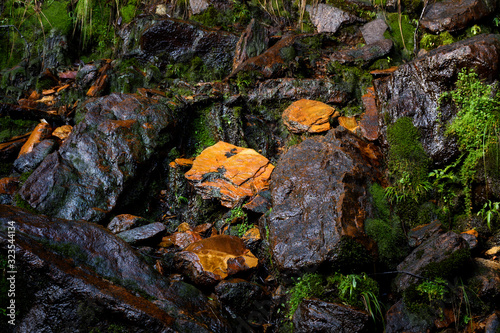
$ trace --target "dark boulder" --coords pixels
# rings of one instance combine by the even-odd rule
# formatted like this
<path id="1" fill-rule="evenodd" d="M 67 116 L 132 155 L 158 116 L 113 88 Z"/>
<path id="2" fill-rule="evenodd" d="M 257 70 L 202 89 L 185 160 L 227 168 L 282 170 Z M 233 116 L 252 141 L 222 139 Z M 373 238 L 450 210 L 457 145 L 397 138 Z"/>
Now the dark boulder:
<path id="1" fill-rule="evenodd" d="M 44 158 L 54 151 L 58 147 L 57 142 L 53 139 L 45 139 L 35 146 L 32 151 L 21 155 L 16 159 L 13 166 L 18 172 L 22 173 L 32 171 L 42 162 Z"/>
<path id="2" fill-rule="evenodd" d="M 49 155 L 26 181 L 20 191 L 20 195 L 33 207 L 41 212 L 58 217 L 72 219 L 84 219 L 92 221 L 99 221 L 116 206 L 119 198 L 127 187 L 133 185 L 134 177 L 145 172 L 139 170 L 146 165 L 158 146 L 164 146 L 171 140 L 177 119 L 167 103 L 135 95 L 113 94 L 108 96 L 90 100 L 82 107 L 86 114 L 84 120 L 75 126 L 70 136 L 63 144 L 59 150 Z"/>
<path id="3" fill-rule="evenodd" d="M 259 303 L 265 298 L 266 294 L 263 288 L 255 283 L 249 282 L 245 280 L 234 278 L 236 279 L 225 280 L 221 281 L 215 288 L 215 293 L 221 303 L 229 308 L 231 312 L 236 313 L 242 317 L 247 317 L 251 312 L 255 310 L 255 303 Z"/>
<path id="4" fill-rule="evenodd" d="M 316 299 L 305 299 L 300 304 L 293 316 L 294 332 L 322 332 L 326 333 L 333 332 L 368 332 L 369 316 L 366 312 L 357 310 L 340 304 L 331 303 Z"/>
<path id="5" fill-rule="evenodd" d="M 438 234 L 424 242 L 410 253 L 397 267 L 398 271 L 407 272 L 411 274 L 401 274 L 396 277 L 395 281 L 395 285 L 398 291 L 402 292 L 418 281 L 414 275 L 425 276 L 423 277 L 433 278 L 437 276 L 445 278 L 450 278 L 461 272 L 463 268 L 470 258 L 470 251 L 469 246 L 465 239 L 454 232 L 450 231 L 440 235 Z"/>
<path id="6" fill-rule="evenodd" d="M 382 39 L 361 47 L 353 49 L 341 50 L 335 52 L 329 57 L 333 61 L 337 61 L 342 64 L 346 63 L 351 64 L 368 63 L 374 60 L 379 59 L 388 55 L 391 50 L 393 46 L 392 40 L 388 39 Z"/>
<path id="7" fill-rule="evenodd" d="M 377 147 L 360 139 L 348 130 L 330 130 L 326 136 L 310 138 L 291 148 L 280 158 L 271 178 L 270 190 L 272 195 L 273 209 L 268 218 L 270 248 L 276 265 L 280 270 L 295 271 L 311 266 L 315 266 L 338 259 L 342 236 L 353 238 L 363 243 L 367 249 L 372 246 L 365 241 L 364 222 L 371 212 L 366 188 L 369 184 L 378 180 L 381 175 L 378 169 L 381 155 Z"/>
<path id="8" fill-rule="evenodd" d="M 419 318 L 411 314 L 405 306 L 404 301 L 400 301 L 395 304 L 387 311 L 386 316 L 386 328 L 385 333 L 397 333 L 402 332 L 415 333 L 428 332 L 434 325 L 423 318 Z"/>
<path id="9" fill-rule="evenodd" d="M 445 0 L 443 1 L 435 2 L 429 5 L 428 8 L 420 21 L 420 26 L 432 33 L 436 34 L 445 31 L 456 31 L 467 28 L 469 24 L 495 13 L 496 5 L 497 5 L 496 0 L 464 0 L 460 1 L 452 0 Z"/>
<path id="10" fill-rule="evenodd" d="M 116 234 L 139 226 L 146 223 L 148 221 L 141 217 L 128 214 L 121 214 L 114 217 L 108 225 L 107 228 L 112 232 Z"/>
<path id="11" fill-rule="evenodd" d="M 498 76 L 500 59 L 500 35 L 479 35 L 463 41 L 440 47 L 429 52 L 425 55 L 401 66 L 390 75 L 374 81 L 375 91 L 380 104 L 380 132 L 385 134 L 388 125 L 393 123 L 402 117 L 411 117 L 413 125 L 421 131 L 421 141 L 425 150 L 437 165 L 442 165 L 449 163 L 458 154 L 458 148 L 455 140 L 444 134 L 447 125 L 456 114 L 457 110 L 451 103 L 444 103 L 438 111 L 438 99 L 442 93 L 453 89 L 459 72 L 463 68 L 474 68 L 481 78 L 490 82 Z M 387 144 L 386 137 L 381 135 L 382 143 Z"/>
<path id="12" fill-rule="evenodd" d="M 77 332 L 88 332 L 95 328 L 105 331 L 109 327 L 125 327 L 135 332 L 206 331 L 229 331 L 227 322 L 202 293 L 192 286 L 179 282 L 170 282 L 151 267 L 126 243 L 101 226 L 89 222 L 65 220 L 32 214 L 15 207 L 0 205 L 0 250 L 7 254 L 11 227 L 15 229 L 17 281 L 19 290 L 24 290 L 17 299 L 20 312 L 16 318 L 18 332 L 68 331 Z"/>
<path id="13" fill-rule="evenodd" d="M 207 29 L 188 22 L 169 18 L 166 18 L 153 23 L 142 31 L 140 39 L 140 47 L 141 53 L 140 57 L 144 60 L 153 61 L 160 68 L 168 64 L 189 62 L 196 57 L 202 58 L 204 64 L 212 70 L 227 75 L 231 70 L 235 49 L 239 38 L 235 34 L 223 31 Z"/>

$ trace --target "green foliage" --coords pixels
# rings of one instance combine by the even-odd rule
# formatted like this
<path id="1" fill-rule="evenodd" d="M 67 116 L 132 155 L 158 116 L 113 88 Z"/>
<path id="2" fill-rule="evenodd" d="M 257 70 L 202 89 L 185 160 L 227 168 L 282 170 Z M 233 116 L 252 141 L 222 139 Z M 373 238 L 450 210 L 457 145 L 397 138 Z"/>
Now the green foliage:
<path id="1" fill-rule="evenodd" d="M 322 275 L 314 273 L 308 273 L 298 278 L 294 286 L 286 292 L 289 294 L 287 318 L 292 319 L 293 315 L 297 309 L 302 300 L 305 298 L 322 295 L 325 290 L 324 285 L 324 279 Z"/>
<path id="2" fill-rule="evenodd" d="M 243 211 L 242 206 L 234 208 L 231 211 L 230 217 L 226 218 L 226 223 L 230 223 L 235 220 L 239 221 L 240 222 L 238 225 L 237 232 L 239 237 L 241 237 L 250 229 L 254 227 L 254 225 L 252 224 L 248 224 L 248 217 L 247 213 Z"/>
<path id="3" fill-rule="evenodd" d="M 365 231 L 367 235 L 376 241 L 380 260 L 386 264 L 391 268 L 395 268 L 402 258 L 407 255 L 408 251 L 404 234 L 401 226 L 401 222 L 397 215 L 391 213 L 385 194 L 384 190 L 379 184 L 373 184 L 369 190 L 375 211 L 374 214 L 376 218 L 372 219 L 367 219 L 365 223 Z"/>
<path id="4" fill-rule="evenodd" d="M 470 190 L 471 184 L 474 179 L 479 162 L 492 147 L 498 146 L 498 140 L 500 113 L 500 93 L 492 94 L 492 87 L 481 82 L 477 74 L 472 70 L 463 69 L 458 76 L 455 90 L 442 94 L 439 101 L 440 103 L 445 98 L 451 97 L 459 109 L 457 116 L 447 128 L 446 134 L 456 136 L 460 149 L 464 153 L 465 158 L 461 167 L 460 174 L 466 196 L 466 208 L 470 211 L 471 205 Z"/>
<path id="5" fill-rule="evenodd" d="M 134 17 L 135 17 L 137 6 L 135 3 L 132 3 L 128 2 L 130 3 L 120 8 L 120 13 L 122 17 L 124 25 L 125 24 L 131 22 Z"/>
<path id="6" fill-rule="evenodd" d="M 453 43 L 456 41 L 454 37 L 448 32 L 446 31 L 447 32 L 443 32 L 438 35 L 428 34 L 427 33 L 423 35 L 420 41 L 420 48 L 427 50 L 431 50 L 437 47 L 444 45 L 448 45 Z"/>
<path id="7" fill-rule="evenodd" d="M 443 300 L 444 297 L 447 291 L 446 286 L 446 281 L 441 278 L 437 278 L 433 280 L 427 280 L 419 284 L 415 289 L 423 296 L 427 296 L 430 303 L 437 300 Z"/>
<path id="8" fill-rule="evenodd" d="M 399 119 L 393 124 L 388 126 L 387 133 L 387 138 L 389 145 L 388 166 L 393 186 L 386 188 L 386 195 L 391 201 L 400 202 L 408 200 L 418 202 L 431 187 L 427 177 L 427 171 L 430 161 L 425 152 L 422 145 L 419 140 L 420 134 L 418 130 L 413 124 L 410 118 L 404 117 Z"/>
<path id="9" fill-rule="evenodd" d="M 483 208 L 477 213 L 477 215 L 483 217 L 483 218 L 487 223 L 488 228 L 491 230 L 491 223 L 495 216 L 498 218 L 500 215 L 500 202 L 493 202 L 492 204 L 491 200 L 488 200 L 488 202 L 484 204 Z"/>
<path id="10" fill-rule="evenodd" d="M 191 16 L 189 19 L 207 27 L 217 27 L 227 31 L 234 31 L 235 22 L 244 26 L 248 24 L 255 13 L 255 10 L 248 5 L 247 2 L 237 0 L 233 0 L 231 9 L 225 10 L 218 10 L 212 5 L 202 12 Z"/>
<path id="11" fill-rule="evenodd" d="M 458 186 L 461 182 L 459 177 L 455 174 L 454 170 L 458 165 L 461 161 L 461 157 L 453 163 L 448 165 L 443 169 L 436 169 L 429 173 L 429 179 L 431 182 L 434 193 L 437 198 L 439 204 L 443 213 L 450 219 L 451 218 L 450 214 L 454 199 L 459 191 Z"/>
<path id="12" fill-rule="evenodd" d="M 413 38 L 416 27 L 411 20 L 408 15 L 401 15 L 400 17 L 398 13 L 387 13 L 386 17 L 389 28 L 384 34 L 385 37 L 394 41 L 396 47 L 402 54 L 403 58 L 409 58 L 414 46 L 413 44 L 414 42 Z"/>

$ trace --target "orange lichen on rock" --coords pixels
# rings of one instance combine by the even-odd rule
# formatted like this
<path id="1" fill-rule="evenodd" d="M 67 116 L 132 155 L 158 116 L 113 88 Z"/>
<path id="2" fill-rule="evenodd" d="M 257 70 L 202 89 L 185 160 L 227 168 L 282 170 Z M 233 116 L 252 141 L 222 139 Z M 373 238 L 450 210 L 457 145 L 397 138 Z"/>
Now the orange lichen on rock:
<path id="1" fill-rule="evenodd" d="M 64 126 L 57 127 L 52 133 L 52 135 L 57 137 L 64 141 L 71 133 L 71 132 L 73 128 L 71 125 L 62 125 Z"/>
<path id="2" fill-rule="evenodd" d="M 18 156 L 31 152 L 36 144 L 37 144 L 52 134 L 52 129 L 50 125 L 45 121 L 41 121 L 35 128 L 24 145 L 22 147 L 20 151 Z"/>
<path id="3" fill-rule="evenodd" d="M 217 198 L 221 200 L 222 205 L 231 208 L 243 199 L 254 195 L 260 191 L 268 188 L 268 182 L 274 166 L 270 164 L 269 160 L 252 149 L 238 147 L 221 141 L 216 144 L 204 150 L 193 162 L 193 167 L 184 175 L 187 179 L 194 183 L 196 189 L 201 196 L 205 199 Z"/>
<path id="4" fill-rule="evenodd" d="M 355 132 L 358 128 L 358 124 L 355 118 L 356 117 L 348 117 L 342 116 L 338 118 L 339 125 L 347 129 L 352 132 Z"/>
<path id="5" fill-rule="evenodd" d="M 291 132 L 296 133 L 301 133 L 305 132 L 314 133 L 318 133 L 326 131 L 331 128 L 329 121 L 330 117 L 335 113 L 335 109 L 327 104 L 313 100 L 301 99 L 291 104 L 283 113 L 282 117 L 284 123 Z"/>

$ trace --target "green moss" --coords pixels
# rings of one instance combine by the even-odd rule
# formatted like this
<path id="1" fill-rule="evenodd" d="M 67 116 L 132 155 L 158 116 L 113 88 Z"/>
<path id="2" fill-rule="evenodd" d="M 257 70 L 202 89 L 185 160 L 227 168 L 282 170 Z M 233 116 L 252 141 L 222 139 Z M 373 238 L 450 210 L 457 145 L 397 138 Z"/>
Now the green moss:
<path id="1" fill-rule="evenodd" d="M 50 27 L 51 31 L 53 28 L 58 33 L 62 35 L 67 35 L 71 32 L 72 26 L 72 20 L 69 12 L 68 11 L 68 6 L 70 5 L 70 1 L 50 1 L 52 2 L 45 1 L 43 8 L 43 14 L 41 18 L 44 27 Z"/>
<path id="2" fill-rule="evenodd" d="M 135 16 L 136 10 L 136 5 L 134 4 L 130 4 L 130 3 L 120 8 L 120 12 L 122 16 L 123 22 L 121 22 L 125 24 L 131 22 L 132 20 Z"/>
<path id="3" fill-rule="evenodd" d="M 214 145 L 217 143 L 215 138 L 211 130 L 210 125 L 210 112 L 211 106 L 199 112 L 193 122 L 192 137 L 194 140 L 194 146 L 195 148 L 194 155 L 199 155 L 204 149 Z"/>
<path id="4" fill-rule="evenodd" d="M 437 47 L 444 45 L 448 45 L 454 43 L 456 40 L 450 33 L 446 31 L 438 35 L 428 34 L 427 33 L 423 35 L 420 41 L 420 48 L 427 50 L 431 50 Z"/>
<path id="5" fill-rule="evenodd" d="M 10 139 L 15 136 L 23 135 L 33 130 L 39 122 L 27 120 L 14 120 L 9 117 L 4 118 L 0 118 L 0 142 L 4 142 Z"/>
<path id="6" fill-rule="evenodd" d="M 431 278 L 435 278 L 452 279 L 458 276 L 464 272 L 463 268 L 466 264 L 470 262 L 471 254 L 470 249 L 467 247 L 456 251 L 448 258 L 440 262 L 433 262 L 424 267 L 421 274 L 425 277 Z"/>
<path id="7" fill-rule="evenodd" d="M 416 201 L 420 200 L 430 187 L 428 180 L 428 168 L 430 164 L 430 160 L 427 156 L 422 145 L 419 140 L 420 136 L 419 130 L 414 126 L 411 119 L 407 117 L 399 118 L 394 124 L 389 125 L 387 129 L 387 138 L 389 145 L 388 162 L 388 166 L 392 182 L 394 186 L 387 189 L 386 191 L 390 198 L 400 202 L 409 199 Z"/>
<path id="8" fill-rule="evenodd" d="M 293 315 L 304 298 L 317 297 L 321 297 L 325 290 L 324 283 L 325 279 L 322 275 L 314 273 L 308 273 L 301 277 L 297 279 L 297 281 L 293 287 L 286 292 L 289 294 L 288 307 L 288 312 L 287 316 L 290 320 L 293 316 Z"/>
<path id="9" fill-rule="evenodd" d="M 227 31 L 235 31 L 234 25 L 237 23 L 244 26 L 248 24 L 252 17 L 259 17 L 259 15 L 254 15 L 261 11 L 258 7 L 248 2 L 234 0 L 230 9 L 224 10 L 220 10 L 211 5 L 204 11 L 198 14 L 190 16 L 190 20 L 197 22 L 206 27 L 217 27 Z"/>

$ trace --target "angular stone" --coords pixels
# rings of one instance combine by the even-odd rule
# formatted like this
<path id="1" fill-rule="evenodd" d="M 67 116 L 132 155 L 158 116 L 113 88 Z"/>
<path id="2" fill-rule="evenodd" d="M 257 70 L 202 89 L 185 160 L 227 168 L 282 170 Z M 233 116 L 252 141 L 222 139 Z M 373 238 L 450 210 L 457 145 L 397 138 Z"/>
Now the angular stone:
<path id="1" fill-rule="evenodd" d="M 337 259 L 342 236 L 354 238 L 369 248 L 370 244 L 364 240 L 364 221 L 370 214 L 370 207 L 366 190 L 368 184 L 379 181 L 381 174 L 379 168 L 382 155 L 376 146 L 363 140 L 346 130 L 330 130 L 325 136 L 316 136 L 290 148 L 280 159 L 272 177 L 270 188 L 272 196 L 273 208 L 267 219 L 269 230 L 269 242 L 274 261 L 279 269 L 293 272 L 309 266 L 313 267 L 326 262 L 333 262 Z"/>
<path id="2" fill-rule="evenodd" d="M 19 186 L 20 180 L 19 182 L 19 177 L 6 177 L 4 178 L 0 178 L 0 204 L 8 204 L 6 205 L 12 204 L 12 200 L 15 193 L 16 193 Z"/>
<path id="3" fill-rule="evenodd" d="M 113 233 L 117 233 L 128 230 L 132 228 L 137 227 L 141 224 L 144 224 L 147 220 L 141 217 L 128 214 L 121 214 L 114 217 L 108 225 L 107 228 Z"/>
<path id="4" fill-rule="evenodd" d="M 200 13 L 206 10 L 210 5 L 210 1 L 206 0 L 189 0 L 189 4 L 191 9 L 192 14 L 195 15 Z"/>
<path id="5" fill-rule="evenodd" d="M 30 134 L 29 132 L 28 134 L 12 138 L 8 141 L 0 144 L 0 161 L 10 161 L 15 160 L 18 155 L 21 148 L 25 144 Z"/>
<path id="6" fill-rule="evenodd" d="M 309 332 L 363 332 L 367 329 L 369 322 L 369 316 L 366 312 L 357 310 L 340 304 L 331 303 L 316 299 L 304 299 L 300 304 L 293 316 L 294 332 L 308 333 Z"/>
<path id="7" fill-rule="evenodd" d="M 188 230 L 187 231 L 177 232 L 169 236 L 163 237 L 161 243 L 158 245 L 161 247 L 169 247 L 174 246 L 181 249 L 184 249 L 191 244 L 198 241 L 202 241 L 202 237 L 198 233 Z"/>
<path id="8" fill-rule="evenodd" d="M 256 311 L 256 304 L 260 303 L 265 297 L 265 292 L 263 288 L 257 284 L 242 279 L 235 278 L 221 281 L 215 288 L 215 293 L 220 302 L 231 309 L 235 313 L 242 317 L 248 317 L 254 311 Z"/>
<path id="9" fill-rule="evenodd" d="M 362 96 L 362 100 L 365 112 L 361 116 L 359 124 L 363 137 L 369 141 L 374 141 L 378 139 L 379 133 L 379 129 L 378 118 L 379 118 L 376 98 L 373 87 L 367 88 L 367 93 Z"/>
<path id="10" fill-rule="evenodd" d="M 408 233 L 408 243 L 410 247 L 416 247 L 421 245 L 422 243 L 430 238 L 435 237 L 443 233 L 442 224 L 437 220 L 433 222 L 428 224 L 418 226 L 412 229 Z"/>
<path id="11" fill-rule="evenodd" d="M 475 230 L 470 230 L 463 232 L 460 234 L 466 241 L 471 249 L 475 249 L 477 247 L 478 243 L 478 238 L 479 236 L 477 231 Z"/>
<path id="12" fill-rule="evenodd" d="M 325 32 L 329 32 L 334 33 L 344 24 L 354 23 L 355 22 L 362 21 L 361 19 L 355 16 L 335 7 L 325 4 L 320 3 L 315 6 L 307 5 L 305 10 L 309 13 L 312 23 L 316 26 L 318 33 Z"/>
<path id="13" fill-rule="evenodd" d="M 193 281 L 196 285 L 212 286 L 229 276 L 255 268 L 258 264 L 258 260 L 245 246 L 242 240 L 236 236 L 220 235 L 210 237 L 194 243 L 190 245 L 183 251 L 176 254 L 174 259 L 177 267 Z"/>
<path id="14" fill-rule="evenodd" d="M 52 129 L 49 123 L 45 121 L 38 124 L 30 135 L 27 141 L 23 146 L 20 151 L 18 157 L 22 155 L 30 152 L 33 150 L 34 146 L 50 136 L 52 132 Z"/>
<path id="15" fill-rule="evenodd" d="M 161 20 L 155 21 L 150 18 L 151 23 L 142 31 L 140 39 L 140 46 L 141 58 L 154 62 L 157 67 L 162 68 L 172 63 L 181 62 L 188 62 L 198 56 L 206 66 L 222 73 L 228 73 L 231 71 L 235 48 L 238 41 L 238 36 L 232 33 L 204 28 L 186 21 L 177 20 L 169 18 L 165 18 Z"/>
<path id="16" fill-rule="evenodd" d="M 166 228 L 163 224 L 159 222 L 149 224 L 128 230 L 119 233 L 116 235 L 131 245 L 142 245 L 147 244 L 156 245 L 160 240 L 165 232 Z"/>
<path id="17" fill-rule="evenodd" d="M 243 206 L 245 209 L 253 212 L 263 214 L 267 212 L 271 207 L 271 198 L 270 193 L 268 190 L 260 192 L 255 196 L 247 203 Z"/>
<path id="18" fill-rule="evenodd" d="M 483 299 L 495 299 L 500 293 L 500 263 L 494 261 L 481 258 L 474 258 L 473 273 L 473 277 L 469 281 L 469 283 L 473 283 L 477 288 L 479 298 L 480 296 Z"/>
<path id="19" fill-rule="evenodd" d="M 341 116 L 337 118 L 340 126 L 341 126 L 352 132 L 355 132 L 358 127 L 358 124 L 355 117 L 353 116 L 349 117 Z"/>
<path id="20" fill-rule="evenodd" d="M 388 27 L 383 19 L 376 19 L 369 22 L 364 25 L 361 29 L 362 34 L 366 44 L 368 45 L 385 39 L 384 34 Z"/>
<path id="21" fill-rule="evenodd" d="M 383 145 L 387 146 L 386 134 L 387 126 L 395 122 L 402 117 L 408 117 L 412 119 L 413 123 L 421 132 L 421 141 L 426 152 L 434 161 L 438 165 L 446 165 L 458 155 L 458 147 L 453 137 L 445 135 L 445 130 L 455 115 L 457 111 L 452 103 L 444 103 L 438 111 L 438 99 L 443 92 L 452 90 L 459 72 L 464 68 L 474 68 L 481 79 L 489 82 L 498 77 L 500 60 L 500 35 L 480 35 L 455 43 L 437 48 L 429 52 L 424 56 L 402 65 L 390 75 L 373 81 L 380 108 L 380 139 Z"/>
<path id="22" fill-rule="evenodd" d="M 221 200 L 221 204 L 227 207 L 231 208 L 244 199 L 252 196 L 258 192 L 267 188 L 270 175 L 274 168 L 267 158 L 259 154 L 252 149 L 242 148 L 221 141 L 216 144 L 206 149 L 194 160 L 192 168 L 184 176 L 193 183 L 198 193 L 205 199 L 209 199 L 216 198 Z"/>
<path id="23" fill-rule="evenodd" d="M 326 131 L 330 129 L 329 117 L 334 114 L 335 110 L 334 108 L 324 103 L 318 101 L 305 99 L 301 99 L 291 104 L 282 114 L 283 122 L 292 133 L 301 133 L 305 132 L 314 133 L 318 133 Z"/>
<path id="24" fill-rule="evenodd" d="M 361 62 L 368 63 L 376 59 L 379 59 L 389 54 L 393 46 L 393 42 L 389 39 L 383 39 L 378 41 L 377 41 L 359 48 L 349 49 L 337 51 L 330 55 L 330 60 L 339 62 L 343 64 L 346 63 L 356 63 Z"/>
<path id="25" fill-rule="evenodd" d="M 469 247 L 466 241 L 459 235 L 451 231 L 450 231 L 441 235 L 433 237 L 424 242 L 405 258 L 403 262 L 397 266 L 397 270 L 419 275 L 421 275 L 422 270 L 430 263 L 441 263 L 448 259 L 456 252 L 462 249 L 468 249 Z M 417 280 L 416 278 L 408 274 L 399 274 L 394 281 L 398 292 L 402 292 Z"/>
<path id="26" fill-rule="evenodd" d="M 496 8 L 496 0 L 463 0 L 459 1 L 453 0 L 443 0 L 445 1 L 436 2 L 429 4 L 428 8 L 420 21 L 420 26 L 432 33 L 436 34 L 445 31 L 456 31 L 464 29 L 469 26 L 472 22 L 479 20 L 494 13 Z"/>
<path id="27" fill-rule="evenodd" d="M 412 317 L 410 317 L 410 312 L 405 306 L 402 300 L 395 304 L 387 311 L 386 316 L 386 333 L 396 333 L 403 332 L 414 333 L 427 332 L 431 329 L 433 325 L 424 319 L 416 320 Z"/>
<path id="28" fill-rule="evenodd" d="M 77 332 L 92 326 L 104 331 L 113 326 L 124 327 L 136 333 L 186 331 L 204 332 L 208 326 L 217 332 L 230 332 L 230 324 L 199 290 L 186 283 L 169 281 L 150 266 L 128 244 L 97 224 L 52 218 L 42 215 L 34 215 L 16 207 L 0 205 L 0 249 L 6 253 L 9 245 L 8 227 L 13 225 L 16 229 L 16 288 L 30 291 L 29 295 L 23 296 L 16 294 L 16 304 L 23 298 L 23 316 L 16 317 L 16 330 L 23 332 L 49 332 L 61 327 L 66 331 Z"/>
<path id="29" fill-rule="evenodd" d="M 89 100 L 82 106 L 86 116 L 73 130 L 70 136 L 62 145 L 59 150 L 47 156 L 24 184 L 19 194 L 32 206 L 43 213 L 66 218 L 99 221 L 116 206 L 119 198 L 125 200 L 122 194 L 125 188 L 132 185 L 140 167 L 146 165 L 152 157 L 158 145 L 166 145 L 175 132 L 174 126 L 179 119 L 166 103 L 135 95 L 113 94 L 105 97 Z"/>
<path id="30" fill-rule="evenodd" d="M 14 163 L 14 167 L 18 172 L 22 173 L 32 171 L 51 153 L 56 150 L 58 146 L 54 139 L 45 139 L 32 148 L 29 152 L 22 154 L 16 159 Z"/>

